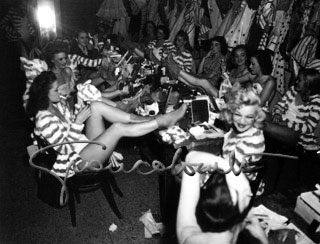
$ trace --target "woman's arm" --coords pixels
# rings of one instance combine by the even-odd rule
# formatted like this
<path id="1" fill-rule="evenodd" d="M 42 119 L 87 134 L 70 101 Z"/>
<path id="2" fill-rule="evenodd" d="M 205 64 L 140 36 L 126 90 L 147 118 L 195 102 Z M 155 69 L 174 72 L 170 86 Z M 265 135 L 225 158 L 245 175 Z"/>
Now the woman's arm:
<path id="1" fill-rule="evenodd" d="M 193 177 L 185 173 L 183 173 L 178 209 L 177 216 L 177 236 L 180 244 L 187 243 L 186 240 L 194 235 L 202 232 L 201 229 L 197 223 L 195 212 L 196 212 L 196 206 L 198 202 L 200 194 L 200 174 L 196 173 Z"/>
<path id="2" fill-rule="evenodd" d="M 271 96 L 275 94 L 276 87 L 276 83 L 273 77 L 269 76 L 268 80 L 267 80 L 265 85 L 263 89 L 260 94 L 261 106 L 261 107 L 265 106 L 267 102 L 272 100 L 272 98 Z"/>
<path id="3" fill-rule="evenodd" d="M 65 132 L 60 129 L 59 123 L 60 125 L 59 118 L 49 112 L 44 114 L 43 114 L 36 118 L 36 127 L 50 144 L 55 144 L 77 140 L 78 136 L 82 131 L 84 127 L 84 124 L 80 125 L 75 123 L 72 123 L 70 130 L 66 131 L 68 133 L 63 133 Z M 66 144 L 55 147 L 56 151 L 62 154 L 69 154 L 74 151 L 72 145 L 70 144 Z"/>

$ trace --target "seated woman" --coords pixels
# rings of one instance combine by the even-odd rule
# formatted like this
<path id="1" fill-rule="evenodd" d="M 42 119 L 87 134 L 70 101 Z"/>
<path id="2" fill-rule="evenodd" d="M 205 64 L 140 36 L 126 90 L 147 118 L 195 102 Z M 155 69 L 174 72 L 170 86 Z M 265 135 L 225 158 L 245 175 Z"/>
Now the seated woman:
<path id="1" fill-rule="evenodd" d="M 226 41 L 223 37 L 217 36 L 211 39 L 211 50 L 202 60 L 199 66 L 198 73 L 197 75 L 193 75 L 183 70 L 174 62 L 174 61 L 170 54 L 167 60 L 167 67 L 173 76 L 175 78 L 184 83 L 188 86 L 194 88 L 198 88 L 203 89 L 206 94 L 217 99 L 218 95 L 219 87 L 218 81 L 221 76 L 222 72 L 221 65 L 224 65 L 225 60 L 225 56 L 224 56 L 227 52 L 227 45 Z"/>
<path id="2" fill-rule="evenodd" d="M 247 243 L 269 243 L 267 238 L 257 218 L 248 212 L 251 206 L 252 198 L 249 182 L 242 172 L 237 177 L 231 172 L 226 174 L 214 173 L 204 182 L 201 179 L 201 175 L 197 172 L 192 176 L 184 173 L 182 179 L 180 197 L 178 208 L 177 221 L 177 235 L 179 244 L 200 244 L 215 243 L 220 244 Z M 221 165 L 221 169 L 226 168 Z M 202 161 L 198 160 L 198 164 Z M 196 164 L 192 161 L 195 166 Z"/>
<path id="3" fill-rule="evenodd" d="M 180 30 L 177 34 L 174 41 L 174 45 L 176 46 L 176 51 L 172 53 L 174 61 L 178 64 L 181 69 L 189 73 L 195 73 L 195 66 L 193 58 L 191 52 L 192 52 L 192 48 L 189 42 L 189 38 L 185 31 Z"/>
<path id="4" fill-rule="evenodd" d="M 69 66 L 69 57 L 67 53 L 68 51 L 66 45 L 62 43 L 54 42 L 56 43 L 50 43 L 46 46 L 44 54 L 46 62 L 48 65 L 49 70 L 53 71 L 57 78 L 59 88 L 59 92 L 62 97 L 72 105 L 74 102 L 72 98 L 69 98 L 69 96 L 75 89 L 75 83 L 78 78 L 74 71 Z M 128 87 L 124 87 L 126 88 L 120 90 L 116 88 L 117 89 L 107 90 L 101 94 L 101 100 L 105 103 L 115 107 L 118 107 L 122 109 L 127 110 L 127 106 L 119 102 L 114 102 L 109 100 L 117 96 L 127 94 L 129 94 Z M 111 62 L 109 58 L 104 58 L 103 63 L 101 59 L 93 60 L 92 59 L 90 63 L 90 59 L 80 58 L 82 59 L 76 59 L 78 64 L 81 63 L 85 65 L 89 63 L 89 66 L 97 66 L 100 64 L 105 67 L 111 66 Z M 102 78 L 97 78 L 100 80 L 93 79 L 90 84 L 95 86 L 106 81 Z M 131 108 L 132 104 L 129 105 Z M 74 55 L 71 56 L 74 57 Z"/>
<path id="5" fill-rule="evenodd" d="M 58 83 L 57 78 L 52 71 L 42 72 L 38 77 L 36 77 L 30 89 L 30 97 L 27 106 L 27 112 L 30 117 L 34 119 L 35 127 L 35 134 L 42 136 L 51 144 L 67 142 L 73 142 L 81 140 L 93 140 L 102 143 L 106 145 L 106 150 L 102 150 L 101 147 L 94 144 L 66 144 L 54 147 L 58 153 L 57 160 L 53 166 L 52 171 L 56 173 L 60 176 L 65 176 L 67 167 L 73 163 L 69 177 L 73 175 L 75 171 L 80 170 L 88 166 L 96 167 L 105 163 L 108 159 L 115 148 L 119 140 L 123 137 L 136 137 L 144 135 L 161 127 L 167 127 L 174 124 L 183 117 L 187 106 L 183 104 L 179 109 L 173 112 L 156 118 L 142 117 L 127 113 L 101 102 L 93 102 L 74 115 L 67 107 L 62 111 L 57 108 L 60 102 L 60 96 L 58 92 Z M 107 129 L 105 127 L 105 120 L 113 124 Z M 85 134 L 81 134 L 85 123 L 86 125 L 85 130 Z"/>
<path id="6" fill-rule="evenodd" d="M 225 62 L 225 55 L 226 55 L 228 51 L 228 47 L 225 38 L 221 36 L 216 36 L 211 39 L 211 49 L 208 53 L 202 60 L 199 66 L 198 71 L 198 77 L 201 78 L 209 80 L 209 81 L 213 86 L 217 88 L 219 87 L 218 80 L 221 76 L 222 73 L 221 68 L 221 64 Z"/>
<path id="7" fill-rule="evenodd" d="M 227 68 L 224 62 L 221 66 L 224 79 L 220 86 L 219 93 L 219 98 L 222 98 L 236 82 L 243 83 L 248 81 L 248 78 L 246 76 L 249 72 L 249 58 L 248 51 L 246 45 L 239 45 L 234 48 L 233 49 L 230 56 L 231 70 L 230 72 L 227 72 Z"/>
<path id="8" fill-rule="evenodd" d="M 156 40 L 156 26 L 153 21 L 147 21 L 144 26 L 143 30 L 142 31 L 143 36 L 139 43 L 140 43 L 140 46 L 141 50 L 144 50 L 150 42 Z"/>
<path id="9" fill-rule="evenodd" d="M 309 171 L 304 176 L 302 182 L 311 181 L 312 183 L 319 182 L 319 177 L 313 172 L 319 172 L 314 170 L 318 164 L 318 157 L 317 152 L 320 147 L 317 141 L 316 129 L 320 119 L 320 73 L 314 69 L 306 69 L 300 71 L 296 85 L 287 91 L 280 102 L 275 105 L 272 114 L 272 121 L 267 121 L 264 130 L 265 135 L 274 140 L 273 143 L 279 142 L 275 145 L 284 145 L 291 148 L 296 155 L 298 152 L 296 147 L 294 147 L 297 143 L 301 149 L 302 148 L 303 153 L 300 158 L 301 164 L 299 171 Z"/>
<path id="10" fill-rule="evenodd" d="M 262 157 L 258 154 L 264 151 L 264 136 L 260 128 L 265 115 L 260 106 L 260 98 L 250 89 L 243 89 L 236 91 L 233 95 L 233 99 L 228 102 L 225 117 L 228 121 L 233 123 L 232 129 L 225 135 L 223 149 L 223 153 L 222 157 L 205 152 L 195 151 L 190 151 L 186 157 L 186 163 L 195 167 L 196 171 L 195 175 L 190 176 L 185 173 L 183 174 L 177 220 L 177 231 L 179 243 L 236 243 L 239 233 L 243 228 L 247 228 L 253 237 L 259 240 L 259 243 L 268 243 L 268 242 L 257 220 L 252 219 L 244 221 L 249 210 L 249 205 L 252 195 L 256 190 L 251 191 L 248 179 L 253 180 L 257 176 L 254 174 L 244 174 L 241 170 L 248 162 L 249 156 L 251 162 L 255 162 Z M 213 171 L 220 169 L 224 172 L 225 176 Z M 238 171 L 238 175 L 234 175 L 234 170 Z M 250 156 L 246 154 L 257 154 Z M 231 165 L 233 169 L 231 172 Z"/>
<path id="11" fill-rule="evenodd" d="M 252 86 L 256 92 L 260 96 L 261 102 L 261 106 L 265 108 L 269 112 L 269 105 L 273 100 L 275 96 L 276 92 L 276 82 L 271 75 L 273 68 L 271 57 L 269 51 L 259 50 L 251 56 L 251 61 L 250 68 L 252 77 L 249 73 L 248 76 L 252 82 Z"/>
<path id="12" fill-rule="evenodd" d="M 229 162 L 232 162 L 236 168 L 241 167 L 239 168 L 247 167 L 248 160 L 250 161 L 250 165 L 254 165 L 254 163 L 261 159 L 261 155 L 254 155 L 250 156 L 246 154 L 256 154 L 263 153 L 265 149 L 264 137 L 262 129 L 264 120 L 266 116 L 261 107 L 261 103 L 260 99 L 251 88 L 244 88 L 234 92 L 226 105 L 226 108 L 221 113 L 221 119 L 224 120 L 232 126 L 230 130 L 224 136 L 224 141 L 222 151 L 222 157 L 215 156 L 211 154 L 203 152 L 197 152 L 193 151 L 189 153 L 189 158 L 200 161 L 206 164 L 214 163 L 215 161 L 222 162 L 226 162 L 229 166 Z M 257 174 L 248 174 L 249 180 L 255 180 Z"/>
<path id="13" fill-rule="evenodd" d="M 176 49 L 173 43 L 166 39 L 169 37 L 169 31 L 167 27 L 163 25 L 159 25 L 156 29 L 156 40 L 154 40 L 150 42 L 145 50 L 139 50 L 141 49 L 135 47 L 135 45 L 130 45 L 128 46 L 134 50 L 134 51 L 138 56 L 146 58 L 150 60 L 156 64 L 161 65 L 164 61 L 168 55 L 170 53 L 175 51 Z"/>

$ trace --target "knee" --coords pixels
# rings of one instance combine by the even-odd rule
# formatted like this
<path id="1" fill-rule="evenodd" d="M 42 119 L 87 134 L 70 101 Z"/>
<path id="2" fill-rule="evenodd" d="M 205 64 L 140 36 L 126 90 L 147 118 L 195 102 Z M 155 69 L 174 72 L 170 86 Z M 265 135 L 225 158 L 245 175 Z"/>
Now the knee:
<path id="1" fill-rule="evenodd" d="M 125 135 L 127 130 L 127 125 L 126 125 L 122 123 L 113 123 L 110 127 L 110 129 L 121 135 Z"/>
<path id="2" fill-rule="evenodd" d="M 100 114 L 100 112 L 103 107 L 103 103 L 99 101 L 95 101 L 91 103 L 90 102 L 90 107 L 92 115 L 93 114 L 98 114 L 96 113 Z"/>

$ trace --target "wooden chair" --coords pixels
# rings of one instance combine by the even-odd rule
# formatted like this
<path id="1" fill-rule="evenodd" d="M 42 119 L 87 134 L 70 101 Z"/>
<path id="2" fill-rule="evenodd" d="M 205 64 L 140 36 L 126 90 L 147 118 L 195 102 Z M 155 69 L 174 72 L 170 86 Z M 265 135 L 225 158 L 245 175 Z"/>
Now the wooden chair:
<path id="1" fill-rule="evenodd" d="M 69 178 L 60 177 L 51 171 L 50 162 L 57 156 L 51 154 L 57 153 L 53 150 L 46 150 L 41 151 L 40 148 L 45 149 L 47 142 L 42 137 L 34 136 L 38 144 L 27 147 L 30 158 L 29 164 L 36 169 L 36 180 L 38 184 L 38 197 L 49 205 L 57 208 L 61 208 L 67 204 L 69 208 L 72 226 L 76 227 L 76 203 L 81 203 L 80 196 L 81 193 L 91 192 L 100 189 L 106 198 L 111 208 L 119 219 L 123 217 L 118 208 L 111 189 L 113 189 L 121 198 L 123 194 L 117 185 L 114 175 L 109 170 L 103 169 L 99 171 L 84 171 L 76 174 Z M 53 187 L 52 192 L 60 195 L 60 199 L 51 199 L 51 196 L 45 196 L 41 195 L 42 190 L 41 187 Z"/>

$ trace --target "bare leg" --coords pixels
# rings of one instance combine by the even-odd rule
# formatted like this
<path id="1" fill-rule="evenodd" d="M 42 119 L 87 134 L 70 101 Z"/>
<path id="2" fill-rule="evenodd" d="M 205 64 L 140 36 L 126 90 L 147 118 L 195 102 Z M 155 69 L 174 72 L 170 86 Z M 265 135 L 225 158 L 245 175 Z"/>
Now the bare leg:
<path id="1" fill-rule="evenodd" d="M 123 137 L 138 137 L 144 135 L 153 131 L 161 127 L 168 127 L 175 124 L 179 120 L 183 117 L 187 107 L 184 103 L 179 109 L 173 112 L 160 116 L 153 120 L 147 122 L 136 124 L 128 124 L 116 123 L 112 125 L 106 130 L 94 139 L 95 141 L 103 143 L 107 146 L 106 150 L 102 150 L 100 146 L 92 144 L 87 145 L 80 153 L 80 155 L 84 161 L 97 161 L 103 163 L 109 158 L 111 154 L 114 150 L 119 140 Z"/>
<path id="2" fill-rule="evenodd" d="M 152 118 L 138 116 L 133 114 L 127 113 L 114 107 L 108 105 L 101 102 L 95 102 L 90 105 L 91 107 L 91 114 L 90 118 L 86 121 L 86 134 L 89 139 L 94 139 L 105 131 L 105 120 L 112 123 L 139 123 L 148 121 Z"/>
<path id="3" fill-rule="evenodd" d="M 182 82 L 186 83 L 194 87 L 200 87 L 204 89 L 207 94 L 214 97 L 218 97 L 218 91 L 207 79 L 199 78 L 196 77 L 192 75 L 181 70 L 179 73 L 179 80 L 182 80 Z"/>

